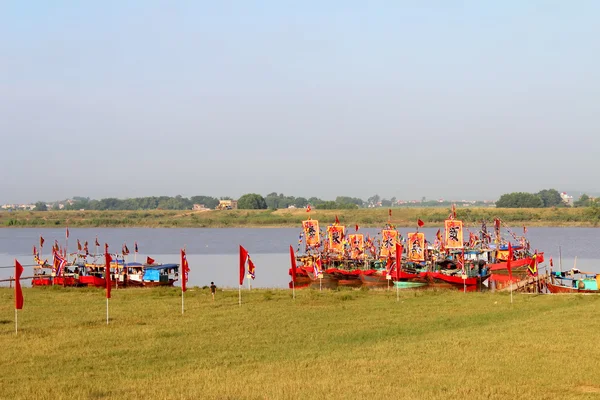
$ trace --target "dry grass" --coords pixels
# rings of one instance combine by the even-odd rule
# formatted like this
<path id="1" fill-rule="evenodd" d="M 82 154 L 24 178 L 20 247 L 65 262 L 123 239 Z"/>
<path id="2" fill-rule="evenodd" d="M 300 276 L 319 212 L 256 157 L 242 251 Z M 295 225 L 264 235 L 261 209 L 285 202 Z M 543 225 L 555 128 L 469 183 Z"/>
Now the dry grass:
<path id="1" fill-rule="evenodd" d="M 1 398 L 170 399 L 404 398 L 411 399 L 517 398 L 574 399 L 594 398 L 600 386 L 597 364 L 600 354 L 597 338 L 600 296 L 552 296 L 516 295 L 513 306 L 505 294 L 433 291 L 401 292 L 401 302 L 396 302 L 395 292 L 351 290 L 321 292 L 309 290 L 298 291 L 294 302 L 288 290 L 244 290 L 242 308 L 237 305 L 237 291 L 219 292 L 214 303 L 206 290 L 196 288 L 186 293 L 186 315 L 180 315 L 180 292 L 176 289 L 114 291 L 110 301 L 111 321 L 105 324 L 105 301 L 101 291 L 89 289 L 25 289 L 25 309 L 19 314 L 20 334 L 15 337 L 11 290 L 0 289 Z"/>
<path id="2" fill-rule="evenodd" d="M 272 227 L 297 227 L 309 215 L 303 210 L 286 210 L 250 210 L 206 211 L 202 212 L 154 210 L 142 211 L 63 211 L 35 212 L 31 211 L 13 212 L 0 212 L 0 226 L 11 227 L 63 227 L 67 222 L 74 227 Z M 545 226 L 577 226 L 596 227 L 600 222 L 600 208 L 581 208 L 524 209 L 466 208 L 459 208 L 457 216 L 468 224 L 479 224 L 483 218 L 490 222 L 497 216 L 510 225 Z M 358 224 L 363 227 L 381 227 L 388 219 L 388 209 L 357 209 L 355 210 L 314 210 L 311 214 L 312 218 L 331 223 L 337 215 L 342 223 L 352 226 Z M 393 208 L 392 224 L 402 227 L 412 227 L 420 217 L 428 226 L 441 226 L 451 210 L 443 208 Z"/>

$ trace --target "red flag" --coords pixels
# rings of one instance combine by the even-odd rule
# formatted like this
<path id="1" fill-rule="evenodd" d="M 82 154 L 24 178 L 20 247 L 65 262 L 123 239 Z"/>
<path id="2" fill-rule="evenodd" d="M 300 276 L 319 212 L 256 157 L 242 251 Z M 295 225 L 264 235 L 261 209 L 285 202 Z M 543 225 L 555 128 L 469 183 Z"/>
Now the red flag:
<path id="1" fill-rule="evenodd" d="M 40 238 L 40 248 L 43 248 L 43 245 L 45 241 L 43 237 L 41 235 Z"/>
<path id="2" fill-rule="evenodd" d="M 187 289 L 187 285 L 189 269 L 189 265 L 188 263 L 186 254 L 184 249 L 181 249 L 181 254 L 182 276 L 182 290 L 184 293 Z"/>
<path id="3" fill-rule="evenodd" d="M 254 281 L 255 278 L 255 266 L 249 255 L 248 256 L 248 272 L 250 276 Z"/>
<path id="4" fill-rule="evenodd" d="M 527 232 L 527 230 L 526 226 L 523 226 L 523 233 L 526 234 Z"/>
<path id="5" fill-rule="evenodd" d="M 66 237 L 68 240 L 69 236 L 69 230 L 67 225 L 66 230 Z"/>
<path id="6" fill-rule="evenodd" d="M 82 251 L 82 247 L 79 239 L 77 239 L 77 247 L 78 251 Z"/>
<path id="7" fill-rule="evenodd" d="M 392 215 L 392 210 L 390 209 L 388 209 L 388 216 L 391 217 Z"/>
<path id="8" fill-rule="evenodd" d="M 335 217 L 335 223 L 336 225 L 340 224 L 340 222 L 337 215 Z"/>
<path id="9" fill-rule="evenodd" d="M 84 252 L 85 250 L 86 255 L 89 254 L 88 246 L 88 242 L 86 240 L 83 247 Z"/>
<path id="10" fill-rule="evenodd" d="M 456 208 L 455 204 L 452 204 L 452 218 L 456 218 Z"/>
<path id="11" fill-rule="evenodd" d="M 95 246 L 99 247 L 100 245 L 97 237 L 96 236 L 95 242 Z"/>
<path id="12" fill-rule="evenodd" d="M 248 257 L 248 253 L 240 244 L 239 249 L 239 283 L 240 287 L 243 283 L 245 274 L 245 267 L 246 261 Z"/>
<path id="13" fill-rule="evenodd" d="M 147 257 L 147 262 L 145 263 L 150 264 L 154 264 L 155 260 L 150 257 Z"/>
<path id="14" fill-rule="evenodd" d="M 439 242 L 442 243 L 442 238 L 441 231 L 439 228 L 436 234 L 436 237 Z"/>
<path id="15" fill-rule="evenodd" d="M 424 226 L 424 222 L 420 219 L 418 219 L 417 223 L 418 227 L 422 227 Z"/>
<path id="16" fill-rule="evenodd" d="M 292 282 L 296 283 L 296 260 L 294 251 L 292 246 L 290 244 L 290 255 L 291 267 L 292 275 L 291 273 L 292 278 Z"/>
<path id="17" fill-rule="evenodd" d="M 21 264 L 15 259 L 15 309 L 19 310 L 23 308 L 23 296 L 20 281 L 21 276 L 24 270 Z"/>
<path id="18" fill-rule="evenodd" d="M 306 212 L 310 212 L 311 211 L 311 207 L 309 203 L 306 207 Z"/>
<path id="19" fill-rule="evenodd" d="M 123 245 L 122 254 L 124 255 L 128 255 L 130 253 L 128 247 L 127 248 L 126 244 Z"/>
<path id="20" fill-rule="evenodd" d="M 359 229 L 359 227 L 357 223 L 355 226 L 355 231 L 357 232 Z"/>
<path id="21" fill-rule="evenodd" d="M 386 264 L 386 273 L 387 275 L 391 275 L 392 269 L 392 257 L 388 255 L 387 261 Z"/>
<path id="22" fill-rule="evenodd" d="M 399 280 L 401 275 L 401 266 L 403 247 L 400 243 L 396 243 L 396 265 L 395 276 L 396 280 Z"/>
<path id="23" fill-rule="evenodd" d="M 513 251 L 511 243 L 509 241 L 508 248 L 508 253 L 507 268 L 510 282 L 511 282 L 512 285 L 512 269 L 511 265 L 513 257 Z"/>
<path id="24" fill-rule="evenodd" d="M 108 252 L 108 246 L 106 243 L 105 248 L 105 277 L 106 297 L 107 299 L 111 298 L 111 276 L 110 265 L 113 260 L 112 259 L 112 258 Z"/>
<path id="25" fill-rule="evenodd" d="M 134 244 L 134 252 L 137 253 L 138 253 L 138 248 L 137 241 L 135 241 Z"/>
<path id="26" fill-rule="evenodd" d="M 34 256 L 37 255 L 37 250 L 35 244 L 33 247 L 33 254 Z"/>
<path id="27" fill-rule="evenodd" d="M 549 261 L 550 266 L 553 267 L 553 261 L 552 256 Z"/>

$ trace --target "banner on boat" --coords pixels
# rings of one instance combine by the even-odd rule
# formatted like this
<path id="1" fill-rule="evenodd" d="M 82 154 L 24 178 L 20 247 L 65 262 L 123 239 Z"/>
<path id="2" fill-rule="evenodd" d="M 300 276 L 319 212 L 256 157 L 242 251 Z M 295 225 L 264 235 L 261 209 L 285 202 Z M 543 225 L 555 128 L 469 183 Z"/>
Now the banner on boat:
<path id="1" fill-rule="evenodd" d="M 365 248 L 364 238 L 363 234 L 349 234 L 348 238 L 350 245 L 350 258 L 355 259 L 361 258 L 364 253 L 364 246 Z"/>
<path id="2" fill-rule="evenodd" d="M 462 221 L 454 219 L 445 220 L 445 247 L 449 249 L 458 249 L 463 248 L 463 225 Z"/>
<path id="3" fill-rule="evenodd" d="M 380 257 L 386 257 L 395 256 L 395 248 L 398 238 L 398 231 L 394 230 L 382 230 L 382 239 L 380 253 Z"/>
<path id="4" fill-rule="evenodd" d="M 408 233 L 408 257 L 409 261 L 418 262 L 425 261 L 425 256 L 424 252 L 425 246 L 425 235 L 421 231 L 416 233 Z"/>
<path id="5" fill-rule="evenodd" d="M 344 247 L 343 238 L 344 240 L 345 226 L 334 225 L 328 227 L 327 230 L 328 234 L 329 250 L 333 252 L 340 253 L 344 253 Z"/>
<path id="6" fill-rule="evenodd" d="M 311 220 L 307 220 L 302 222 L 304 232 L 305 236 L 306 248 L 314 248 L 319 247 L 320 238 L 319 231 L 319 224 L 317 220 Z"/>

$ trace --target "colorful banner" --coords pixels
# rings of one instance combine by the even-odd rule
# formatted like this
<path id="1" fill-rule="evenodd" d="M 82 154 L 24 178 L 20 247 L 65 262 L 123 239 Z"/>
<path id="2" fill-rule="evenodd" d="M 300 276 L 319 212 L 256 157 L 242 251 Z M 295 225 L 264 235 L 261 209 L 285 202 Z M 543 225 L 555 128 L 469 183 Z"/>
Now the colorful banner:
<path id="1" fill-rule="evenodd" d="M 319 247 L 320 238 L 319 229 L 319 225 L 317 220 L 311 220 L 307 220 L 302 222 L 305 237 L 306 247 L 309 248 L 314 248 Z"/>
<path id="2" fill-rule="evenodd" d="M 383 257 L 395 256 L 396 247 L 395 249 L 398 238 L 398 231 L 394 230 L 382 230 L 382 238 L 380 252 L 380 257 L 385 258 Z"/>
<path id="3" fill-rule="evenodd" d="M 364 240 L 364 236 L 361 234 L 349 234 L 348 238 L 350 245 L 350 257 L 353 259 L 357 259 L 361 258 L 364 254 L 365 245 Z"/>
<path id="4" fill-rule="evenodd" d="M 424 254 L 425 246 L 425 235 L 421 231 L 416 233 L 408 233 L 408 261 L 418 262 L 425 261 L 425 252 Z"/>
<path id="5" fill-rule="evenodd" d="M 344 253 L 344 243 L 343 238 L 344 240 L 345 227 L 338 225 L 328 226 L 327 230 L 328 234 L 329 250 L 333 252 L 340 253 Z"/>
<path id="6" fill-rule="evenodd" d="M 452 219 L 448 220 L 445 220 L 445 247 L 449 249 L 459 249 L 463 248 L 463 223 L 459 220 Z"/>

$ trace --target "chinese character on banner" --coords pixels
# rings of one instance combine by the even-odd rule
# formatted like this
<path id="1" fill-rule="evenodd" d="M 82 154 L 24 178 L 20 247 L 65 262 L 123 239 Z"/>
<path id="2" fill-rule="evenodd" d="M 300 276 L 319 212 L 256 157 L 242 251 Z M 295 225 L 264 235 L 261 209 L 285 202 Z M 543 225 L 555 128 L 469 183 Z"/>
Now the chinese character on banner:
<path id="1" fill-rule="evenodd" d="M 382 230 L 382 238 L 380 252 L 380 257 L 395 256 L 395 251 L 396 251 L 395 247 L 398 239 L 398 231 L 394 230 Z"/>
<path id="2" fill-rule="evenodd" d="M 424 233 L 421 232 L 417 233 L 408 233 L 408 260 L 415 262 L 425 261 L 425 256 L 424 252 L 425 246 L 425 237 Z"/>
<path id="3" fill-rule="evenodd" d="M 307 248 L 315 248 L 319 246 L 320 238 L 319 228 L 319 224 L 317 220 L 307 220 L 302 222 L 304 233 L 306 245 Z"/>
<path id="4" fill-rule="evenodd" d="M 445 247 L 451 249 L 458 249 L 463 248 L 463 225 L 462 221 L 454 219 L 445 220 Z"/>

